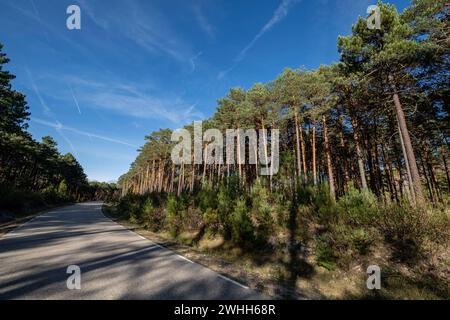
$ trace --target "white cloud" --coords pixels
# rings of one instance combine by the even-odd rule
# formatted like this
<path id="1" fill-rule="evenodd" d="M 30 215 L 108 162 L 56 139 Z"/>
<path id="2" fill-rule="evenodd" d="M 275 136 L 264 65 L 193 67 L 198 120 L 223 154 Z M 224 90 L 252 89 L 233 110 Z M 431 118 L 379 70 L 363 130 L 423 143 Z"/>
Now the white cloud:
<path id="1" fill-rule="evenodd" d="M 36 117 L 32 117 L 30 121 L 49 127 L 54 128 L 57 132 L 61 133 L 63 131 L 68 131 L 91 138 L 94 138 L 110 142 L 127 146 L 135 148 L 139 147 L 125 141 L 96 134 L 70 127 L 64 125 L 58 121 L 54 122 L 50 122 Z"/>
<path id="2" fill-rule="evenodd" d="M 124 2 L 113 2 L 106 6 L 100 6 L 101 10 L 98 10 L 92 6 L 85 0 L 78 0 L 82 11 L 84 10 L 89 18 L 99 27 L 109 32 L 113 32 L 118 35 L 131 41 L 153 54 L 161 54 L 166 55 L 180 62 L 187 62 L 192 53 L 188 44 L 173 31 L 173 29 L 169 23 L 170 19 L 148 2 L 143 2 L 146 4 L 140 4 L 132 0 Z"/>
<path id="3" fill-rule="evenodd" d="M 166 93 L 163 98 L 160 93 L 158 96 L 148 93 L 157 89 L 150 89 L 139 84 L 131 82 L 124 82 L 117 79 L 92 79 L 73 77 L 67 77 L 65 80 L 78 88 L 77 102 L 82 102 L 85 107 L 108 110 L 121 114 L 141 119 L 145 119 L 166 120 L 176 125 L 183 125 L 197 119 L 205 117 L 202 113 L 195 108 L 197 106 L 183 100 L 180 96 L 172 96 Z M 63 97 L 55 97 L 60 99 Z"/>
<path id="4" fill-rule="evenodd" d="M 202 52 L 198 52 L 196 55 L 191 58 L 190 57 L 191 68 L 191 72 L 194 72 L 196 70 L 196 66 L 195 62 L 202 54 Z"/>
<path id="5" fill-rule="evenodd" d="M 117 92 L 97 92 L 85 98 L 97 107 L 114 111 L 119 113 L 138 118 L 153 119 L 165 119 L 175 124 L 180 125 L 190 122 L 195 119 L 202 118 L 203 115 L 195 110 L 195 105 L 186 104 L 181 98 L 169 99 L 163 99 L 143 94 L 136 95 Z"/>
<path id="6" fill-rule="evenodd" d="M 194 16 L 197 22 L 201 28 L 210 38 L 214 38 L 214 29 L 204 14 L 201 6 L 196 4 L 193 8 Z"/>

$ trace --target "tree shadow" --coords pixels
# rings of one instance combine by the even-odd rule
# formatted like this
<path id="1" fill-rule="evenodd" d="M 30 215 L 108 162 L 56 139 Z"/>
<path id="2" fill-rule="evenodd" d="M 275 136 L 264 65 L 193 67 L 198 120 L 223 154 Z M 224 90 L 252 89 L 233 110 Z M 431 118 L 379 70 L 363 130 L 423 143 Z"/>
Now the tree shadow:
<path id="1" fill-rule="evenodd" d="M 314 274 L 314 268 L 307 260 L 307 252 L 306 243 L 299 240 L 298 202 L 294 194 L 294 198 L 290 207 L 289 213 L 288 228 L 287 253 L 285 259 L 280 260 L 280 264 L 284 270 L 280 270 L 279 283 L 282 288 L 277 289 L 277 294 L 286 299 L 295 299 L 302 298 L 305 296 L 297 290 L 297 281 L 302 278 L 310 279 Z"/>

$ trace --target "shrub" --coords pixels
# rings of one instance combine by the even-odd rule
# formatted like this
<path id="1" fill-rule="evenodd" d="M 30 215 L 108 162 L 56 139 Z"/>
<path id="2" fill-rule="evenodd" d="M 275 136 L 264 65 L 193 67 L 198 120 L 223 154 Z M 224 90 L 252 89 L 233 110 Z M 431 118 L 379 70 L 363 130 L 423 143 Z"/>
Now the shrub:
<path id="1" fill-rule="evenodd" d="M 321 236 L 316 242 L 316 248 L 315 246 L 316 255 L 316 259 L 317 265 L 321 266 L 325 268 L 330 271 L 331 271 L 335 270 L 337 258 L 332 247 L 331 245 L 330 247 L 329 241 L 326 236 Z"/>
<path id="2" fill-rule="evenodd" d="M 200 190 L 200 191 L 197 196 L 198 200 L 198 206 L 203 213 L 204 213 L 209 209 L 216 209 L 217 207 L 217 193 L 209 188 L 210 187 L 205 187 L 205 189 Z"/>
<path id="3" fill-rule="evenodd" d="M 217 198 L 217 205 L 218 221 L 220 225 L 219 229 L 220 229 L 226 239 L 229 239 L 231 235 L 231 227 L 229 219 L 232 213 L 234 206 L 235 201 L 230 195 L 227 189 L 223 186 L 221 186 Z"/>
<path id="4" fill-rule="evenodd" d="M 368 190 L 359 190 L 352 186 L 350 186 L 347 193 L 339 199 L 338 204 L 340 215 L 345 221 L 355 225 L 371 225 L 378 214 L 378 202 L 376 197 L 373 193 Z"/>
<path id="5" fill-rule="evenodd" d="M 331 196 L 328 183 L 323 183 L 313 189 L 314 191 L 311 199 L 313 207 L 316 213 L 320 223 L 325 225 L 331 223 L 336 220 L 338 216 L 337 212 L 337 208 L 335 199 Z"/>
<path id="6" fill-rule="evenodd" d="M 240 244 L 247 247 L 253 243 L 254 239 L 253 235 L 254 229 L 252 223 L 250 219 L 249 212 L 245 199 L 239 199 L 236 203 L 234 210 L 231 216 L 231 229 L 232 239 L 236 244 Z"/>
<path id="7" fill-rule="evenodd" d="M 271 206 L 269 202 L 269 197 L 267 189 L 261 186 L 259 180 L 254 186 L 252 190 L 251 196 L 252 204 L 251 216 L 254 227 L 255 235 L 255 240 L 257 245 L 261 245 L 266 244 L 270 236 L 273 232 L 274 228 L 274 223 L 272 215 L 272 211 Z"/>
<path id="8" fill-rule="evenodd" d="M 365 255 L 369 253 L 370 249 L 370 248 L 374 242 L 375 238 L 374 234 L 374 230 L 372 229 L 367 230 L 362 228 L 356 228 L 358 229 L 353 229 L 353 230 L 350 237 L 352 246 L 360 255 Z"/>
<path id="9" fill-rule="evenodd" d="M 191 206 L 186 209 L 182 211 L 182 228 L 185 230 L 193 231 L 195 230 L 199 230 L 204 224 L 203 220 L 203 216 L 200 210 L 199 209 L 192 206 Z"/>
<path id="10" fill-rule="evenodd" d="M 176 237 L 182 229 L 182 212 L 183 210 L 182 201 L 178 200 L 175 196 L 171 195 L 168 198 L 166 205 L 166 226 L 172 237 Z"/>
<path id="11" fill-rule="evenodd" d="M 153 201 L 151 197 L 147 197 L 142 207 L 142 222 L 144 227 L 150 230 L 154 231 L 158 231 L 162 228 L 164 219 L 164 217 L 162 212 L 163 211 L 153 205 Z"/>
<path id="12" fill-rule="evenodd" d="M 47 203 L 52 205 L 52 202 L 49 203 L 45 201 L 43 193 L 24 191 L 6 187 L 2 187 L 0 190 L 0 208 L 10 210 L 19 213 L 28 207 L 32 207 L 33 208 L 45 206 Z"/>
<path id="13" fill-rule="evenodd" d="M 382 208 L 378 224 L 386 240 L 394 246 L 395 251 L 394 257 L 404 262 L 413 262 L 427 254 L 426 242 L 431 242 L 444 244 L 448 244 L 450 222 L 445 213 L 438 210 L 431 210 L 427 212 L 424 208 L 414 208 L 407 204 L 398 205 L 394 204 L 389 204 Z"/>
<path id="14" fill-rule="evenodd" d="M 214 235 L 218 233 L 222 230 L 218 212 L 217 209 L 207 208 L 204 214 L 203 215 L 203 220 L 209 232 Z"/>
<path id="15" fill-rule="evenodd" d="M 356 228 L 344 223 L 342 221 L 330 225 L 328 231 L 321 235 L 318 242 L 318 261 L 322 261 L 323 266 L 326 267 L 332 264 L 345 268 L 349 267 L 353 261 L 357 260 L 361 255 L 365 255 L 369 253 L 372 245 L 378 237 L 376 229 L 372 228 Z"/>
<path id="16" fill-rule="evenodd" d="M 123 217 L 133 222 L 133 221 L 137 222 L 137 217 L 140 216 L 141 207 L 141 203 L 142 201 L 141 196 L 134 194 L 127 194 L 126 196 L 122 197 L 119 201 L 117 206 L 118 212 L 120 212 Z"/>

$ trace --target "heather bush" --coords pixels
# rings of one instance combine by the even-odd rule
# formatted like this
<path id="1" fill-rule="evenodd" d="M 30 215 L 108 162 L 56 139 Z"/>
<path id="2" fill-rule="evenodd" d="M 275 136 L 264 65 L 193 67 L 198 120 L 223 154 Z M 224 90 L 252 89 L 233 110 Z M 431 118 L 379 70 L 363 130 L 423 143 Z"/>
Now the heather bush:
<path id="1" fill-rule="evenodd" d="M 414 262 L 419 259 L 424 257 L 428 252 L 429 247 L 427 245 L 431 243 L 444 245 L 448 245 L 449 239 L 450 222 L 448 214 L 444 211 L 438 210 L 428 210 L 425 208 L 415 208 L 407 204 L 389 204 L 382 207 L 378 221 L 378 225 L 384 236 L 387 241 L 392 244 L 395 249 L 395 258 L 404 262 Z"/>

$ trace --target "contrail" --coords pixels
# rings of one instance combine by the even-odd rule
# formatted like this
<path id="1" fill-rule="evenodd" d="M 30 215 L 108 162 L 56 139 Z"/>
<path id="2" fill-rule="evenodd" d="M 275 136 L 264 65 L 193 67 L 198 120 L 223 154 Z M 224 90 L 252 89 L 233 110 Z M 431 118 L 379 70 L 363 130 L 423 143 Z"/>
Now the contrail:
<path id="1" fill-rule="evenodd" d="M 281 3 L 274 12 L 270 20 L 262 27 L 258 33 L 236 57 L 232 66 L 227 69 L 220 72 L 217 77 L 219 80 L 226 76 L 226 74 L 233 70 L 245 57 L 247 53 L 262 36 L 269 31 L 278 23 L 284 19 L 288 15 L 290 7 L 301 0 L 282 0 Z"/>
<path id="2" fill-rule="evenodd" d="M 30 121 L 34 122 L 53 128 L 56 130 L 64 130 L 69 131 L 85 136 L 92 138 L 96 138 L 102 140 L 110 142 L 127 146 L 135 148 L 138 148 L 138 146 L 131 144 L 127 142 L 116 139 L 94 134 L 74 128 L 66 126 L 60 123 L 61 122 L 54 123 L 41 119 L 33 117 Z"/>
<path id="3" fill-rule="evenodd" d="M 57 128 L 55 128 L 55 130 L 66 142 L 69 146 L 72 151 L 74 156 L 79 159 L 78 154 L 74 146 L 70 140 L 65 136 L 61 129 Z"/>
<path id="4" fill-rule="evenodd" d="M 81 116 L 81 111 L 77 100 L 74 93 L 72 86 L 69 83 L 70 92 L 71 90 L 72 97 L 77 107 L 79 113 Z"/>
<path id="5" fill-rule="evenodd" d="M 36 85 L 32 75 L 28 67 L 25 67 L 25 69 L 29 77 L 33 90 L 38 98 L 42 107 L 43 107 L 44 113 L 47 115 L 51 115 L 52 113 L 50 107 L 48 107 L 48 106 L 42 97 L 38 88 Z"/>
<path id="6" fill-rule="evenodd" d="M 43 25 L 41 17 L 37 8 L 33 0 L 30 0 L 31 3 L 34 10 L 36 19 L 40 22 L 39 23 Z M 44 28 L 43 30 L 44 34 L 46 38 L 47 42 L 50 42 L 48 33 L 47 32 Z"/>

